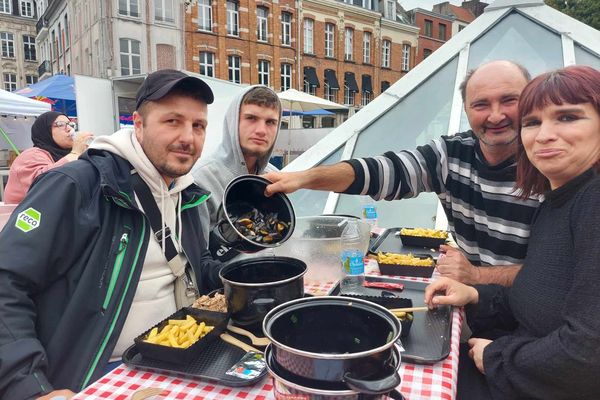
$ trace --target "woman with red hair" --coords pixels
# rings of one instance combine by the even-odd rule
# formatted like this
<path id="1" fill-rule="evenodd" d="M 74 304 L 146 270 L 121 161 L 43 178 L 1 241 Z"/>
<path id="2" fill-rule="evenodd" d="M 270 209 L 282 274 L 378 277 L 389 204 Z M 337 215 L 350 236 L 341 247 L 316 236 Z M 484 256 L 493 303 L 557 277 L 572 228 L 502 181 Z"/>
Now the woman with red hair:
<path id="1" fill-rule="evenodd" d="M 465 307 L 473 336 L 469 341 L 468 357 L 462 357 L 459 366 L 458 399 L 600 399 L 600 296 L 597 285 L 600 281 L 600 176 L 600 71 L 584 66 L 571 66 L 537 76 L 525 88 L 519 101 L 520 135 L 517 174 L 517 188 L 524 197 L 533 194 L 543 195 L 543 200 L 534 219 L 527 255 L 523 267 L 510 288 L 488 285 L 471 287 L 446 278 L 438 279 L 427 288 L 424 299 L 432 308 L 444 303 Z M 505 333 L 497 337 L 484 337 L 483 332 L 498 332 L 499 328 Z"/>

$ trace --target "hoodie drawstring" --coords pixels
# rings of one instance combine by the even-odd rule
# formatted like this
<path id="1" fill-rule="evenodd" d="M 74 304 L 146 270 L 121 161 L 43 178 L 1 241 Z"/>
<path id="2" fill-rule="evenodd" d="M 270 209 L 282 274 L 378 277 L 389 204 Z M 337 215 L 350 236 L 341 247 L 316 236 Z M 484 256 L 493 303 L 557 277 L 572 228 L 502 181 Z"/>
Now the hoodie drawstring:
<path id="1" fill-rule="evenodd" d="M 182 208 L 182 196 L 180 191 L 178 194 L 178 202 L 177 213 L 176 226 L 178 226 L 178 240 L 177 242 L 179 247 L 178 251 L 183 251 L 182 240 L 182 220 L 181 216 Z"/>

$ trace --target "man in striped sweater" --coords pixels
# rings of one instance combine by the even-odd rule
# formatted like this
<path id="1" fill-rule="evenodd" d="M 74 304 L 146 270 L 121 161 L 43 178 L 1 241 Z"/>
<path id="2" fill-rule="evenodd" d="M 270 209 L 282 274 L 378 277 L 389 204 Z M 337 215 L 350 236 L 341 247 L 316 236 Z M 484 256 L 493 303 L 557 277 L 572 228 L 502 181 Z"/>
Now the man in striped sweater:
<path id="1" fill-rule="evenodd" d="M 526 254 L 530 223 L 539 202 L 537 198 L 519 199 L 515 190 L 515 155 L 518 143 L 518 102 L 520 94 L 530 78 L 529 73 L 522 67 L 509 61 L 492 61 L 469 72 L 460 87 L 464 106 L 472 130 L 436 139 L 412 151 L 388 152 L 378 157 L 347 160 L 331 166 L 319 166 L 305 171 L 286 173 L 275 172 L 265 175 L 274 183 L 267 187 L 267 194 L 278 192 L 289 193 L 301 188 L 333 191 L 348 194 L 370 195 L 375 199 L 391 200 L 414 197 L 423 192 L 433 192 L 438 195 L 448 218 L 449 230 L 453 233 L 460 250 L 445 246 L 440 247 L 444 254 L 436 266 L 441 274 L 468 284 L 495 283 L 510 286 Z"/>

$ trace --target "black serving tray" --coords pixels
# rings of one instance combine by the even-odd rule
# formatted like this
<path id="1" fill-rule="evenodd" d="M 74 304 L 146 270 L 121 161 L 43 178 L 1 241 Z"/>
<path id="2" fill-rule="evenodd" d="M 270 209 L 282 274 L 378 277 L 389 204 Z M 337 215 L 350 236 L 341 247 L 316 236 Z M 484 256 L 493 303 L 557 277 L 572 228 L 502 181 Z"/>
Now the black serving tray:
<path id="1" fill-rule="evenodd" d="M 439 256 L 439 246 L 429 248 L 417 246 L 404 246 L 399 235 L 397 237 L 396 232 L 399 232 L 403 228 L 399 227 L 397 228 L 390 228 L 385 230 L 373 243 L 369 249 L 370 252 L 375 254 L 379 252 L 386 252 L 406 254 L 411 253 L 415 256 L 423 256 L 427 255 L 433 257 L 436 261 Z"/>
<path id="2" fill-rule="evenodd" d="M 151 370 L 173 374 L 178 374 L 186 376 L 214 381 L 225 386 L 236 387 L 251 385 L 261 380 L 266 376 L 268 372 L 266 366 L 259 376 L 249 379 L 244 379 L 226 374 L 226 372 L 242 358 L 246 353 L 244 350 L 229 344 L 219 338 L 209 343 L 196 358 L 185 364 L 168 363 L 168 362 L 143 357 L 135 344 L 128 348 L 124 353 L 121 360 L 128 366 L 138 369 Z"/>
<path id="3" fill-rule="evenodd" d="M 414 318 L 408 336 L 401 338 L 401 344 L 405 350 L 402 354 L 402 360 L 419 364 L 433 364 L 446 358 L 450 352 L 452 321 L 452 311 L 450 306 L 443 306 L 431 311 L 413 313 Z M 403 283 L 404 287 L 403 292 L 395 292 L 398 296 L 412 300 L 415 306 L 424 305 L 424 293 L 427 283 L 413 281 L 404 279 L 389 277 L 366 276 L 366 281 Z M 362 288 L 354 293 L 370 296 L 381 296 L 381 289 Z M 330 295 L 339 295 L 339 284 L 331 290 Z"/>

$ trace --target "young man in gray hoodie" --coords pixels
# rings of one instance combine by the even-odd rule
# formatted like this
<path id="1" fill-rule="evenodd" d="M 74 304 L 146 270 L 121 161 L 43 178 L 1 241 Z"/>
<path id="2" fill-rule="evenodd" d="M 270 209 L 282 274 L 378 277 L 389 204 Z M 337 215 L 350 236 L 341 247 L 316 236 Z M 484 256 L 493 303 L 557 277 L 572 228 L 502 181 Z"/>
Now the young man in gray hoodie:
<path id="1" fill-rule="evenodd" d="M 277 94 L 269 88 L 259 85 L 255 85 L 247 88 L 233 99 L 225 115 L 222 139 L 215 153 L 198 161 L 191 172 L 197 184 L 210 192 L 211 196 L 205 204 L 200 208 L 202 227 L 205 237 L 209 237 L 209 232 L 217 224 L 217 213 L 222 201 L 224 191 L 229 182 L 240 175 L 249 174 L 259 175 L 271 171 L 278 171 L 269 161 L 280 126 L 282 108 Z M 216 238 L 211 237 L 209 246 L 214 257 L 222 261 L 228 261 L 238 253 L 220 244 Z"/>

